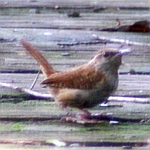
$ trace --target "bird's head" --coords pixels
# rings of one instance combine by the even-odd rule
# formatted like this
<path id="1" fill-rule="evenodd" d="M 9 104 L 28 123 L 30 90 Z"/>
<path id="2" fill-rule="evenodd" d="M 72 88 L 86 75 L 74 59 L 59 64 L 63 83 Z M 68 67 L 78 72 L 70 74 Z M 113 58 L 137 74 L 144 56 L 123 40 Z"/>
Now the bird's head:
<path id="1" fill-rule="evenodd" d="M 99 50 L 92 60 L 91 59 L 90 63 L 95 65 L 96 69 L 101 70 L 109 70 L 115 68 L 117 70 L 118 70 L 120 65 L 121 65 L 122 61 L 120 60 L 122 60 L 122 56 L 127 54 L 131 52 L 129 48 L 111 48 L 107 49 Z"/>

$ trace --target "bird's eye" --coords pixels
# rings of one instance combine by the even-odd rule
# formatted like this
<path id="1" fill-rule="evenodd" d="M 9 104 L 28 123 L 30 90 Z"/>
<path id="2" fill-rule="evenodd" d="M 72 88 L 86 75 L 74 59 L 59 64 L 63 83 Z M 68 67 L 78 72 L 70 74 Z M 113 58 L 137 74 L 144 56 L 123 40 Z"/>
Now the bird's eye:
<path id="1" fill-rule="evenodd" d="M 104 57 L 109 57 L 109 53 L 104 53 Z"/>

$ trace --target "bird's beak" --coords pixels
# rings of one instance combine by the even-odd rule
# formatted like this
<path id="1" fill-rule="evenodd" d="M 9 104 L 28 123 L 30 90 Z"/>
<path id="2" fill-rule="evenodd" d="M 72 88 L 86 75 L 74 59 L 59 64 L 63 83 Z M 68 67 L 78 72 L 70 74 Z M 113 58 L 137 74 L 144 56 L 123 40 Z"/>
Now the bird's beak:
<path id="1" fill-rule="evenodd" d="M 131 53 L 131 49 L 127 48 L 123 48 L 119 50 L 119 52 L 121 55 L 125 55 Z"/>

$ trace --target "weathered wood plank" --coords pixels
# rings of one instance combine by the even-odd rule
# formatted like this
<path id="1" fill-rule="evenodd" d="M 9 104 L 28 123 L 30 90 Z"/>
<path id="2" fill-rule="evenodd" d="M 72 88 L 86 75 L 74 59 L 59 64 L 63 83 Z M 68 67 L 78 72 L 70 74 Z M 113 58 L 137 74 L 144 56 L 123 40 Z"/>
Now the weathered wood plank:
<path id="1" fill-rule="evenodd" d="M 60 147 L 55 148 L 57 147 L 53 147 L 49 148 L 48 146 L 30 146 L 32 145 L 24 147 L 14 144 L 16 145 L 7 144 L 9 145 L 2 144 L 1 147 L 2 149 L 13 150 L 19 149 L 22 150 L 26 150 L 27 148 L 25 147 L 29 147 L 28 148 L 28 150 L 34 150 L 32 149 L 41 150 L 50 150 L 48 149 L 55 150 L 71 150 L 74 148 L 70 147 L 66 147 L 64 148 L 62 147 L 58 148 Z M 101 150 L 120 150 L 120 147 L 101 147 Z M 93 150 L 99 150 L 99 147 L 81 147 L 83 148 L 79 147 L 81 148 L 78 147 L 78 149 L 85 150 L 90 150 L 88 149 Z M 136 147 L 136 150 L 149 150 L 149 148 L 147 147 Z"/>
<path id="2" fill-rule="evenodd" d="M 138 34 L 124 33 L 125 34 L 119 33 L 108 33 L 88 31 L 80 31 L 56 30 L 34 29 L 36 30 L 28 29 L 19 29 L 15 33 L 13 29 L 5 29 L 1 31 L 1 38 L 11 39 L 15 38 L 18 42 L 10 43 L 0 43 L 0 53 L 1 51 L 0 60 L 0 64 L 1 62 L 0 69 L 2 71 L 9 71 L 22 70 L 26 69 L 35 68 L 36 71 L 38 67 L 33 59 L 27 55 L 25 55 L 24 50 L 19 44 L 19 39 L 23 37 L 28 40 L 29 39 L 34 46 L 38 48 L 54 66 L 58 70 L 63 70 L 73 66 L 81 64 L 91 59 L 91 58 L 98 49 L 111 46 L 115 46 L 113 45 L 107 45 L 105 46 L 101 44 L 93 45 L 78 45 L 70 47 L 61 47 L 56 44 L 62 42 L 85 41 L 91 41 L 94 39 L 91 35 L 95 34 L 99 36 L 105 36 L 111 38 L 118 38 L 131 40 L 145 43 L 149 43 L 150 39 L 148 34 L 142 35 L 144 34 Z M 132 54 L 123 57 L 123 62 L 126 64 L 121 67 L 120 72 L 130 72 L 130 70 L 134 70 L 136 72 L 141 72 L 145 73 L 150 71 L 149 62 L 150 53 L 148 47 L 136 46 L 132 46 L 131 48 L 133 52 Z M 65 52 L 70 53 L 70 56 L 62 56 L 61 54 Z M 84 55 L 84 58 L 80 57 Z M 32 42 L 30 39 L 33 39 Z"/>
<path id="3" fill-rule="evenodd" d="M 138 7 L 142 7 L 147 8 L 149 3 L 149 1 L 147 0 L 139 1 L 141 0 L 131 0 L 133 1 L 127 0 L 123 0 L 119 1 L 115 0 L 111 0 L 111 4 L 109 0 L 104 1 L 102 0 L 84 0 L 81 2 L 82 1 L 71 0 L 73 1 L 66 0 L 62 1 L 60 0 L 54 1 L 56 0 L 34 0 L 36 1 L 28 0 L 29 1 L 20 0 L 18 3 L 18 0 L 7 0 L 7 3 L 5 0 L 1 0 L 0 4 L 2 8 L 3 7 L 50 7 L 55 8 L 55 6 L 64 7 L 71 7 L 75 8 L 75 7 L 79 8 L 83 8 L 83 7 L 87 8 L 92 7 L 126 7 L 134 7 L 134 8 Z"/>
<path id="4" fill-rule="evenodd" d="M 103 28 L 116 26 L 116 19 L 119 18 L 121 22 L 121 24 L 132 24 L 136 21 L 143 20 L 148 20 L 149 18 L 150 11 L 148 10 L 139 11 L 137 10 L 133 10 L 128 13 L 128 10 L 108 10 L 103 12 L 97 13 L 90 12 L 84 13 L 86 12 L 80 12 L 81 17 L 77 18 L 71 18 L 66 15 L 71 11 L 61 12 L 59 12 L 51 10 L 50 12 L 42 12 L 42 9 L 40 13 L 41 14 L 36 14 L 32 11 L 29 9 L 24 12 L 21 8 L 18 15 L 18 11 L 13 13 L 11 10 L 6 10 L 6 15 L 2 10 L 3 14 L 0 17 L 0 27 L 6 28 L 27 28 L 25 27 L 32 28 L 46 28 L 67 29 L 75 29 L 94 30 L 101 29 Z"/>
<path id="5" fill-rule="evenodd" d="M 0 127 L 5 129 L 1 132 L 0 141 L 9 141 L 9 139 L 16 142 L 25 141 L 23 142 L 32 141 L 37 141 L 37 145 L 41 143 L 41 141 L 46 142 L 56 139 L 62 141 L 75 143 L 84 142 L 90 142 L 101 143 L 101 141 L 106 142 L 110 141 L 115 143 L 116 142 L 118 143 L 123 141 L 124 143 L 137 142 L 146 142 L 149 137 L 149 122 L 148 124 L 150 112 L 149 105 L 129 104 L 124 103 L 124 107 L 117 109 L 116 108 L 104 110 L 101 112 L 111 112 L 115 113 L 115 116 L 121 116 L 135 118 L 141 118 L 141 123 L 135 124 L 122 124 L 118 126 L 113 126 L 106 124 L 94 126 L 88 126 L 86 127 L 73 124 L 60 123 L 59 121 L 56 121 L 56 111 L 57 113 L 57 118 L 61 117 L 64 113 L 58 106 L 51 103 L 39 103 L 31 101 L 29 104 L 29 102 L 20 104 L 9 104 L 7 103 L 0 105 L 1 109 L 0 110 L 0 119 L 7 118 L 8 119 L 12 119 L 16 117 L 22 119 L 22 121 L 26 118 L 32 118 L 36 117 L 43 118 L 49 118 L 49 121 L 43 121 L 38 122 L 33 121 L 25 122 L 11 122 L 4 128 L 6 122 L 1 122 Z M 91 110 L 91 112 L 100 112 L 101 110 L 97 109 L 95 110 Z M 55 116 L 55 121 L 50 119 Z M 142 125 L 142 119 L 144 123 Z M 113 134 L 112 132 L 113 129 Z M 92 134 L 92 139 L 91 137 Z"/>

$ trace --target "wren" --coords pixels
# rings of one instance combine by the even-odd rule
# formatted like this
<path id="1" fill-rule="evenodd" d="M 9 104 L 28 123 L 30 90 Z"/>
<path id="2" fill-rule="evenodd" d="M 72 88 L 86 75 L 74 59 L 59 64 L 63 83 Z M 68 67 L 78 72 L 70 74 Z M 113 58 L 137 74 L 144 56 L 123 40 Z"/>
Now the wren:
<path id="1" fill-rule="evenodd" d="M 117 89 L 118 83 L 118 70 L 121 64 L 122 56 L 125 54 L 129 53 L 130 51 L 129 49 L 115 48 L 102 49 L 98 51 L 94 57 L 89 62 L 79 66 L 73 68 L 66 71 L 58 72 L 54 70 L 50 64 L 43 56 L 39 51 L 30 44 L 24 40 L 21 40 L 21 43 L 28 53 L 38 62 L 45 77 L 45 79 L 41 84 L 47 85 L 49 89 L 49 92 L 59 104 L 62 108 L 70 107 L 74 107 L 84 111 L 86 113 L 85 109 L 93 107 L 107 100 L 110 95 Z"/>

